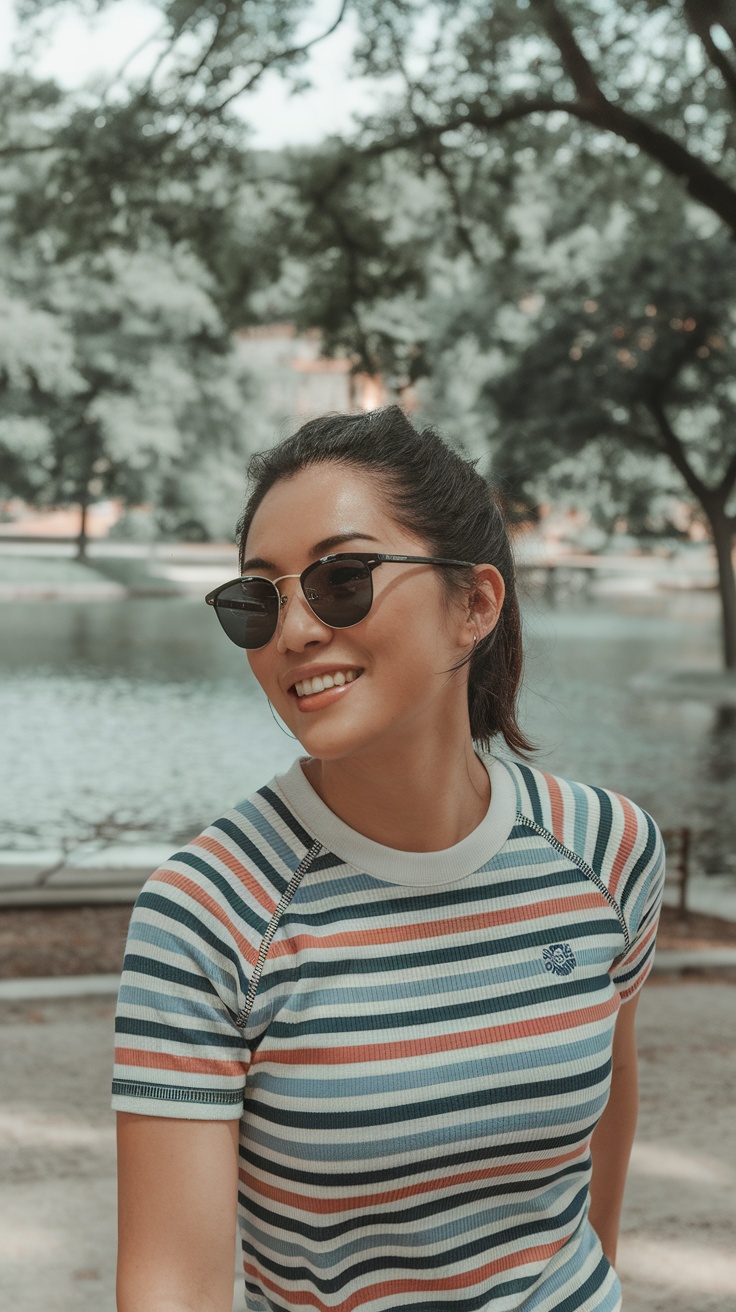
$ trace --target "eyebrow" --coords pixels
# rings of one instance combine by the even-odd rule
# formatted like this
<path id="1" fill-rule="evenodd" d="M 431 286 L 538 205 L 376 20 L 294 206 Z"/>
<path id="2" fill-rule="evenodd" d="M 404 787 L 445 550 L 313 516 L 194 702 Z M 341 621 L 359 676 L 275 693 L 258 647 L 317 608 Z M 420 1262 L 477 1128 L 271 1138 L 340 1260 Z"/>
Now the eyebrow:
<path id="1" fill-rule="evenodd" d="M 334 548 L 347 542 L 358 541 L 378 542 L 380 540 L 369 534 L 354 530 L 332 535 L 315 543 L 310 550 L 310 554 L 318 558 L 328 553 Z M 241 574 L 245 575 L 249 570 L 256 568 L 275 570 L 279 568 L 278 564 L 261 557 L 251 557 L 242 563 Z"/>

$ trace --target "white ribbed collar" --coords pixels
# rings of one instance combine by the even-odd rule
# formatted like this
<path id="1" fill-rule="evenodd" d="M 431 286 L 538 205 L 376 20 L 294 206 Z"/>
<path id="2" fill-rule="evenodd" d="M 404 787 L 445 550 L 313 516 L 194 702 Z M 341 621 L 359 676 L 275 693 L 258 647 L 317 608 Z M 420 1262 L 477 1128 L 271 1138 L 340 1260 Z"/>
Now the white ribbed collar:
<path id="1" fill-rule="evenodd" d="M 491 799 L 486 815 L 477 828 L 456 845 L 439 851 L 425 852 L 407 852 L 379 844 L 352 829 L 327 807 L 307 779 L 301 766 L 311 758 L 305 756 L 296 759 L 287 772 L 276 777 L 274 782 L 286 802 L 309 832 L 333 853 L 357 869 L 397 884 L 423 886 L 454 882 L 468 876 L 485 864 L 503 847 L 513 827 L 517 809 L 516 789 L 509 768 L 498 758 L 480 758 L 488 771 L 491 783 Z"/>

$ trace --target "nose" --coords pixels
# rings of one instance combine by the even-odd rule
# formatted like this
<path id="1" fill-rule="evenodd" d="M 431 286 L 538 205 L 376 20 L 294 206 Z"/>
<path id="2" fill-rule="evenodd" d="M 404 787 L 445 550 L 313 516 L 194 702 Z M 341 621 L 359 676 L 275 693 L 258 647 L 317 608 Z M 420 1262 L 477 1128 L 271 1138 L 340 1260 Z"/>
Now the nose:
<path id="1" fill-rule="evenodd" d="M 312 642 L 324 642 L 329 640 L 332 634 L 331 628 L 320 620 L 314 613 L 304 597 L 299 579 L 289 579 L 288 588 L 284 582 L 278 586 L 281 600 L 277 631 L 277 650 L 282 653 L 288 650 L 300 651 Z"/>

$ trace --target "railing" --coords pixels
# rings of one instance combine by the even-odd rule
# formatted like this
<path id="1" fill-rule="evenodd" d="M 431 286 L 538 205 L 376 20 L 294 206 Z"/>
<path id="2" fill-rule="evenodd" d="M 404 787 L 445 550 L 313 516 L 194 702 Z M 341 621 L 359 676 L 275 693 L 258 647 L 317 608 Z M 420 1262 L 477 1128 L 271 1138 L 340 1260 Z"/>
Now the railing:
<path id="1" fill-rule="evenodd" d="M 678 915 L 684 918 L 687 913 L 687 894 L 690 871 L 690 859 L 692 848 L 693 830 L 688 826 L 662 829 L 667 855 L 667 871 L 666 882 L 676 884 L 678 891 L 678 902 L 677 907 Z"/>

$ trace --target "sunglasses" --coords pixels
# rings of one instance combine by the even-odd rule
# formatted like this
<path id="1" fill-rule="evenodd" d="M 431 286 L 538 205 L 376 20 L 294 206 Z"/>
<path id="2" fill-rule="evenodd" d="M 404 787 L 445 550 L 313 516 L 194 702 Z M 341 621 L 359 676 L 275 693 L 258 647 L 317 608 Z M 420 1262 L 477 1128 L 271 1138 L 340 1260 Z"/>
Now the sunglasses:
<path id="1" fill-rule="evenodd" d="M 206 603 L 214 607 L 219 621 L 229 639 L 243 649 L 257 649 L 266 645 L 276 632 L 281 608 L 288 599 L 279 592 L 277 583 L 286 578 L 298 578 L 306 601 L 317 618 L 331 628 L 350 628 L 367 617 L 373 601 L 372 571 L 383 563 L 418 563 L 469 568 L 474 563 L 450 559 L 391 554 L 342 553 L 326 556 L 312 563 L 299 575 L 284 575 L 274 581 L 261 576 L 245 576 L 223 583 L 206 596 Z"/>

